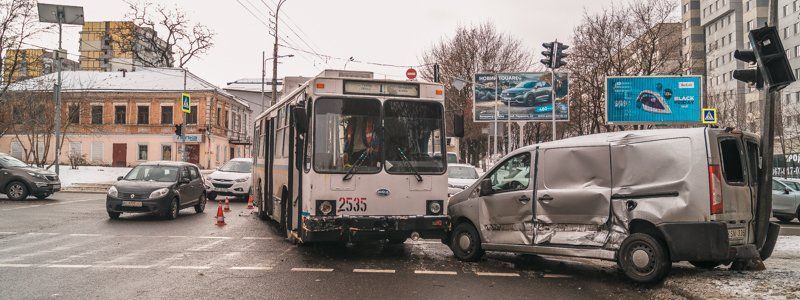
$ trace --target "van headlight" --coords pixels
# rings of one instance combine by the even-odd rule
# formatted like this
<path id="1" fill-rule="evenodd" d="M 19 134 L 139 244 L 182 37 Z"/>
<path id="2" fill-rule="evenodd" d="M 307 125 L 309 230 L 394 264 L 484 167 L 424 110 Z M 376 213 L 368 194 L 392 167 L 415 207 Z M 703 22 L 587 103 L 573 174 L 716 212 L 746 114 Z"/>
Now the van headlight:
<path id="1" fill-rule="evenodd" d="M 114 197 L 118 197 L 118 191 L 115 186 L 111 186 L 107 192 L 108 196 Z"/>
<path id="2" fill-rule="evenodd" d="M 149 197 L 151 199 L 160 198 L 168 194 L 169 193 L 169 189 L 167 188 L 162 188 L 152 192 Z"/>
<path id="3" fill-rule="evenodd" d="M 245 182 L 249 180 L 250 178 L 250 176 L 245 177 L 234 180 L 237 182 Z"/>
<path id="4" fill-rule="evenodd" d="M 442 214 L 443 208 L 443 201 L 441 200 L 428 200 L 426 204 L 426 215 L 438 215 Z"/>

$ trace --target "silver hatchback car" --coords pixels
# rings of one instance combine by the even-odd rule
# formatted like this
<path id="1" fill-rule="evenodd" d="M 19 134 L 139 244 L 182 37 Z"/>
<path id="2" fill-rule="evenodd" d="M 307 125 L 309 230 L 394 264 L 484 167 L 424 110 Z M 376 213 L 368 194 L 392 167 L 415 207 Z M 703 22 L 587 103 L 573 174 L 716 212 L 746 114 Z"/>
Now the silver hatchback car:
<path id="1" fill-rule="evenodd" d="M 783 223 L 788 223 L 800 216 L 800 183 L 793 180 L 780 178 L 782 179 L 774 179 L 772 184 L 773 204 L 773 216 Z"/>

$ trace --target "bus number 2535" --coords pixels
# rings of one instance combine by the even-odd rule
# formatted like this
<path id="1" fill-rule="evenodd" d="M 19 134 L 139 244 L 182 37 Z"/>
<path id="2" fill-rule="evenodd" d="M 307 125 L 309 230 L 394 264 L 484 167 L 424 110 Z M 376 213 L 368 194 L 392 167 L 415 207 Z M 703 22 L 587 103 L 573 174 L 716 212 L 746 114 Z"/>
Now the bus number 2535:
<path id="1" fill-rule="evenodd" d="M 363 197 L 341 197 L 338 199 L 339 205 L 337 211 L 342 212 L 342 211 L 347 212 L 362 212 L 367 210 L 367 205 L 366 201 L 367 199 Z"/>

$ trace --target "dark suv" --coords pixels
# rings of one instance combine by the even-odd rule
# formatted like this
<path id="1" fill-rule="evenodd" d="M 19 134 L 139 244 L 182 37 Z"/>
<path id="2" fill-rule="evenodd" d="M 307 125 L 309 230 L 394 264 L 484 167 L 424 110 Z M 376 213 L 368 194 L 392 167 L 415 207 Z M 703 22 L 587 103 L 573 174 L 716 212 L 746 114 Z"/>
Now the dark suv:
<path id="1" fill-rule="evenodd" d="M 21 161 L 8 155 L 0 153 L 0 193 L 6 194 L 10 200 L 25 200 L 29 195 L 33 195 L 39 199 L 44 199 L 56 192 L 60 191 L 61 185 L 58 176 L 54 173 L 41 168 L 32 167 Z"/>
<path id="2" fill-rule="evenodd" d="M 125 177 L 119 177 L 117 182 L 108 190 L 106 204 L 108 214 L 111 219 L 118 219 L 123 212 L 141 212 L 159 214 L 167 219 L 175 219 L 178 215 L 178 211 L 183 208 L 193 207 L 198 214 L 203 212 L 207 201 L 204 182 L 198 168 L 194 164 L 181 162 L 162 161 L 144 163 L 134 167 Z"/>

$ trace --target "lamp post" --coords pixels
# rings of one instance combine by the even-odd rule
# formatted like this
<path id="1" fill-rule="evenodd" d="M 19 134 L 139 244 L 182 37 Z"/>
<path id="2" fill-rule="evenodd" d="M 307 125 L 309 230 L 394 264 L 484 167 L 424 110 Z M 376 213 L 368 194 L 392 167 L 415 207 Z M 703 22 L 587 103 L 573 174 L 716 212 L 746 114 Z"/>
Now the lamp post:
<path id="1" fill-rule="evenodd" d="M 61 61 L 62 57 L 62 53 L 67 53 L 62 47 L 62 24 L 75 25 L 84 25 L 84 18 L 83 7 L 47 4 L 38 2 L 37 7 L 40 22 L 58 24 L 59 33 L 58 44 L 58 48 L 54 56 L 57 72 L 57 82 L 54 88 L 55 100 L 55 112 L 54 116 L 55 128 L 55 170 L 56 174 L 60 174 L 59 170 L 61 149 L 61 90 L 62 82 L 61 73 L 62 65 Z"/>
<path id="2" fill-rule="evenodd" d="M 282 55 L 275 57 L 265 58 L 265 53 L 266 52 L 262 51 L 262 66 L 261 89 L 261 111 L 263 112 L 265 109 L 265 75 L 266 61 L 271 60 L 277 58 L 290 57 L 294 57 L 294 54 Z M 273 78 L 273 85 L 277 84 L 275 78 Z M 273 101 L 275 100 L 274 98 L 277 93 L 273 93 Z M 277 89 L 274 85 L 272 89 Z"/>

